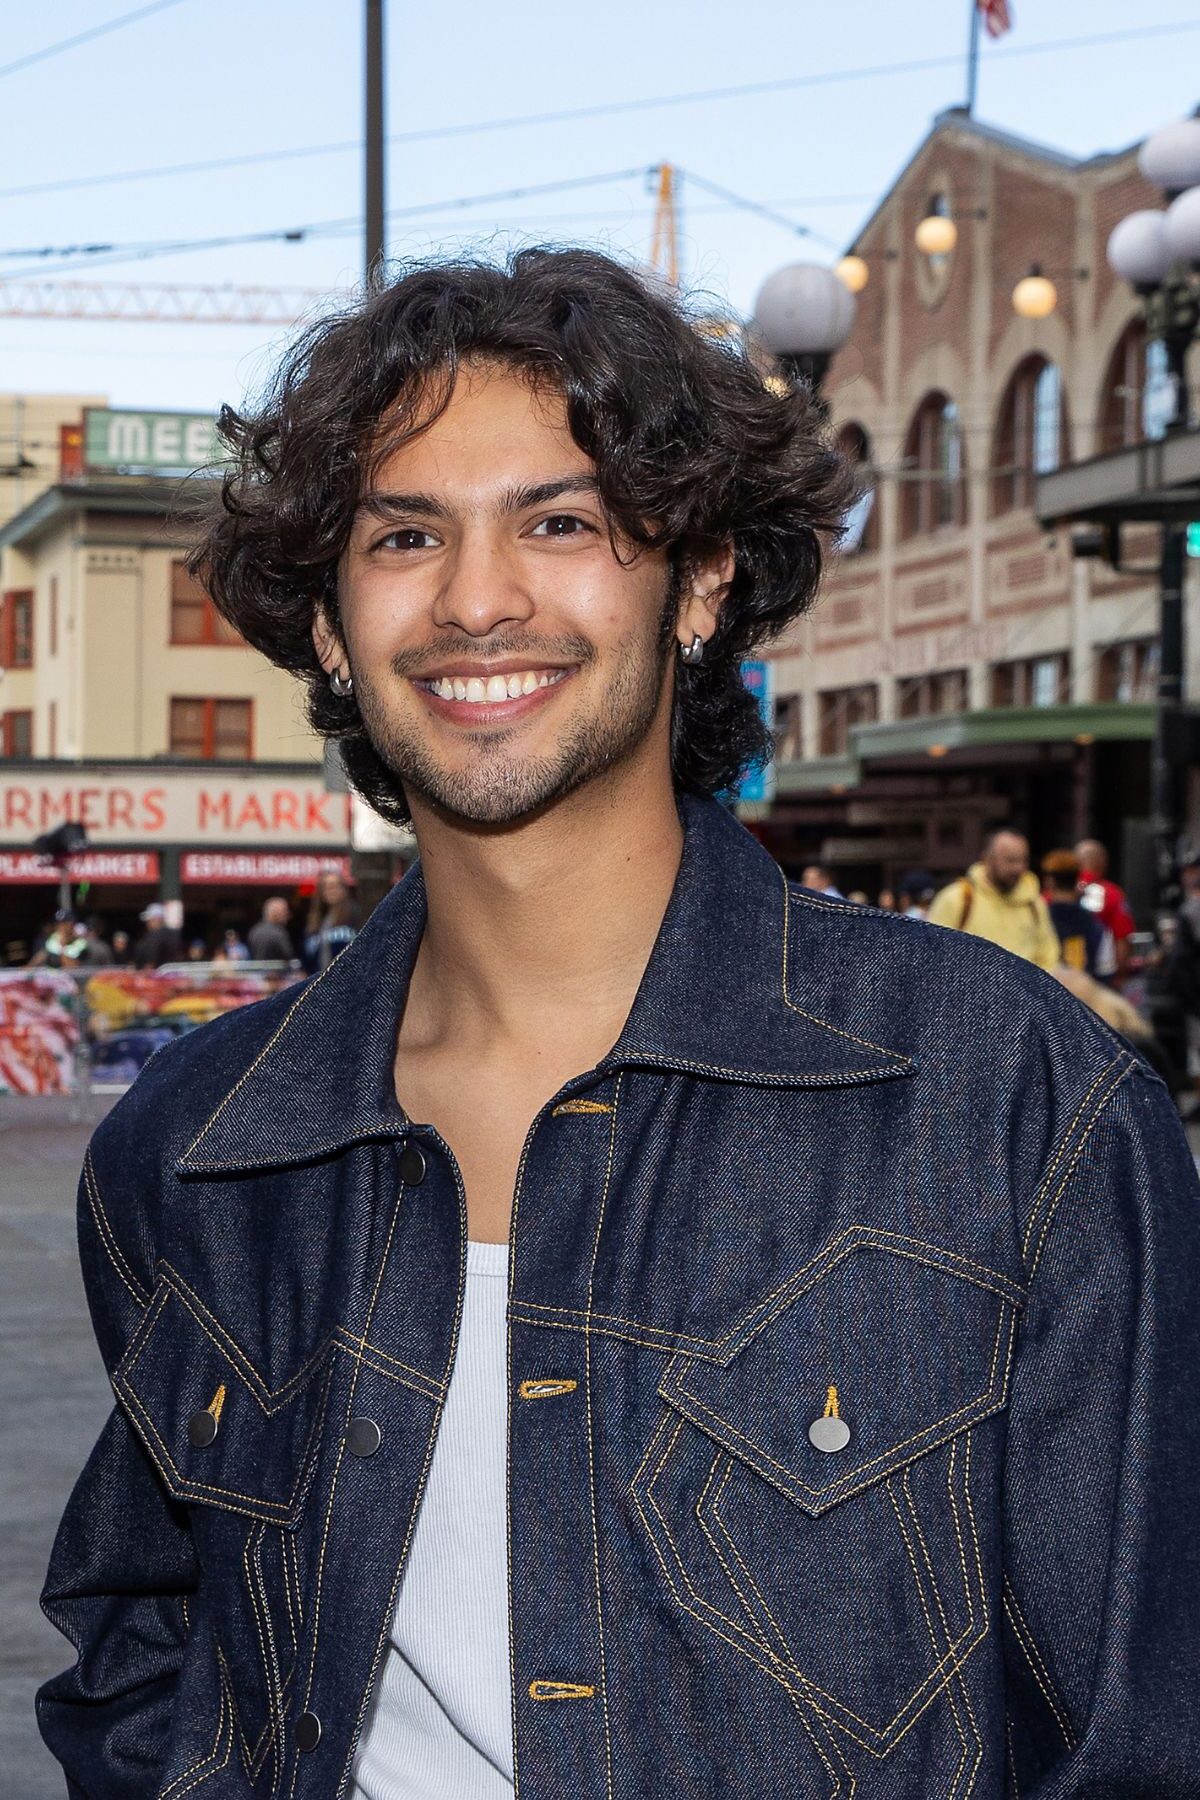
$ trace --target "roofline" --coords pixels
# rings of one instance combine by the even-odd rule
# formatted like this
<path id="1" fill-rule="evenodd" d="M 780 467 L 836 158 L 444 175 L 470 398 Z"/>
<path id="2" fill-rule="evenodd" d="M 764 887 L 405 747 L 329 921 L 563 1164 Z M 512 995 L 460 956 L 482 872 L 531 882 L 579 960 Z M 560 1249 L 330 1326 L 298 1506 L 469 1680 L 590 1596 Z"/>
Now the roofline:
<path id="1" fill-rule="evenodd" d="M 855 251 L 929 145 L 943 132 L 952 129 L 1015 152 L 1032 160 L 1065 171 L 1075 171 L 1090 165 L 1085 161 L 1064 152 L 980 121 L 959 105 L 939 111 L 926 133 L 851 240 L 847 251 Z"/>
<path id="2" fill-rule="evenodd" d="M 114 477 L 54 483 L 0 527 L 0 548 L 20 546 L 34 542 L 63 520 L 82 511 L 96 511 L 118 515 L 150 512 L 166 519 L 175 513 L 182 523 L 189 509 L 185 494 L 193 482 L 203 484 L 192 492 L 214 491 L 214 478 L 198 474 L 177 477 Z"/>

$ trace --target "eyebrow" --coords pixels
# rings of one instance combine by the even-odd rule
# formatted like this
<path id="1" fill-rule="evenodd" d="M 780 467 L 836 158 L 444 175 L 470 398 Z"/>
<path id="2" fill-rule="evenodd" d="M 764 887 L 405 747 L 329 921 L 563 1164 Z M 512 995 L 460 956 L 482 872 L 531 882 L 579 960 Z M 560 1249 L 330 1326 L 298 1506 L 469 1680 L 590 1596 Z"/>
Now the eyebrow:
<path id="1" fill-rule="evenodd" d="M 510 486 L 500 496 L 498 510 L 502 517 L 547 504 L 568 494 L 599 495 L 599 484 L 595 475 L 577 472 L 541 483 Z M 453 509 L 436 496 L 419 492 L 401 493 L 374 491 L 363 496 L 357 511 L 368 513 L 384 521 L 417 517 L 448 519 Z"/>

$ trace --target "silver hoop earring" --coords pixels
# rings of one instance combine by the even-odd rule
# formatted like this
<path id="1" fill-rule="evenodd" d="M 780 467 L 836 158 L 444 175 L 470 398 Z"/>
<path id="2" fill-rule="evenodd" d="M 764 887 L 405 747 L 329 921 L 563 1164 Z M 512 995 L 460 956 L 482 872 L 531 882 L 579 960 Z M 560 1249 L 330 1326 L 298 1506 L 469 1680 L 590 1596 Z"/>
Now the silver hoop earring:
<path id="1" fill-rule="evenodd" d="M 329 684 L 334 696 L 340 698 L 348 697 L 353 692 L 353 680 L 352 676 L 343 677 L 337 670 L 329 675 Z"/>
<path id="2" fill-rule="evenodd" d="M 695 666 L 702 662 L 706 648 L 704 639 L 697 633 L 693 638 L 690 645 L 681 645 L 679 651 L 680 659 L 689 666 Z"/>

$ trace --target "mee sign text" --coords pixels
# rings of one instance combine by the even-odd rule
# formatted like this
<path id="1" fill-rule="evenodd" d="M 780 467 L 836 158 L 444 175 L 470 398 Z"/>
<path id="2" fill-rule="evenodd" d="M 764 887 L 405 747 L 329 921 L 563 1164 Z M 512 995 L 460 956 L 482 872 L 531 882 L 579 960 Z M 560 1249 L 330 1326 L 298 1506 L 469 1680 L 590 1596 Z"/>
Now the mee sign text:
<path id="1" fill-rule="evenodd" d="M 135 773 L 117 771 L 31 776 L 27 769 L 10 775 L 0 772 L 0 844 L 28 848 L 35 837 L 69 821 L 83 826 L 92 845 L 183 844 L 245 848 L 262 846 L 347 848 L 350 841 L 350 795 L 327 791 L 320 775 L 291 777 L 203 775 L 140 770 Z"/>

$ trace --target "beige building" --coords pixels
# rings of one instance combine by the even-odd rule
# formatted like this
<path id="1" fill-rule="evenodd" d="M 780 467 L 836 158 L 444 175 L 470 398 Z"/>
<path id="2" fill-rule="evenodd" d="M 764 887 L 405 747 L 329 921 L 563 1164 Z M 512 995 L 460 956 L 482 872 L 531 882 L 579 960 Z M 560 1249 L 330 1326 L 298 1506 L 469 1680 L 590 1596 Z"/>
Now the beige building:
<path id="1" fill-rule="evenodd" d="M 870 271 L 849 341 L 833 360 L 824 389 L 841 442 L 862 461 L 871 497 L 812 617 L 773 653 L 779 747 L 776 798 L 763 836 L 787 863 L 823 855 L 846 886 L 880 887 L 915 865 L 942 876 L 969 862 L 987 825 L 1007 820 L 1030 833 L 1037 853 L 1093 830 L 1108 839 L 1134 885 L 1145 832 L 1156 672 L 1157 528 L 1124 531 L 1123 573 L 1074 555 L 1070 532 L 1042 532 L 1032 512 L 1036 476 L 1058 466 L 1155 435 L 1164 412 L 1159 346 L 1147 346 L 1134 293 L 1108 270 L 1104 247 L 1115 221 L 1136 207 L 1162 204 L 1137 171 L 1135 149 L 1081 161 L 1001 133 L 955 110 L 942 116 L 851 246 Z M 1013 288 L 1036 267 L 1054 281 L 1058 305 L 1041 320 L 1016 315 Z M 952 221 L 957 242 L 949 252 L 924 255 L 913 242 L 919 222 L 934 213 Z M 1200 691 L 1195 642 L 1189 691 Z"/>
<path id="2" fill-rule="evenodd" d="M 193 531 L 187 514 L 204 475 L 181 479 L 212 447 L 212 421 L 175 415 L 126 413 L 58 397 L 41 401 L 10 398 L 0 404 L 0 419 L 18 420 L 33 462 L 35 417 L 39 466 L 21 477 L 27 497 L 0 525 L 0 943 L 23 941 L 53 906 L 57 875 L 33 854 L 33 840 L 69 820 L 84 826 L 90 843 L 70 872 L 88 884 L 85 907 L 128 929 L 151 898 L 179 901 L 188 933 L 214 938 L 220 925 L 252 923 L 267 892 L 290 893 L 299 913 L 322 866 L 349 872 L 350 800 L 327 787 L 321 743 L 304 721 L 301 688 L 231 631 L 184 566 Z M 44 454 L 51 441 L 57 446 L 52 467 Z"/>

